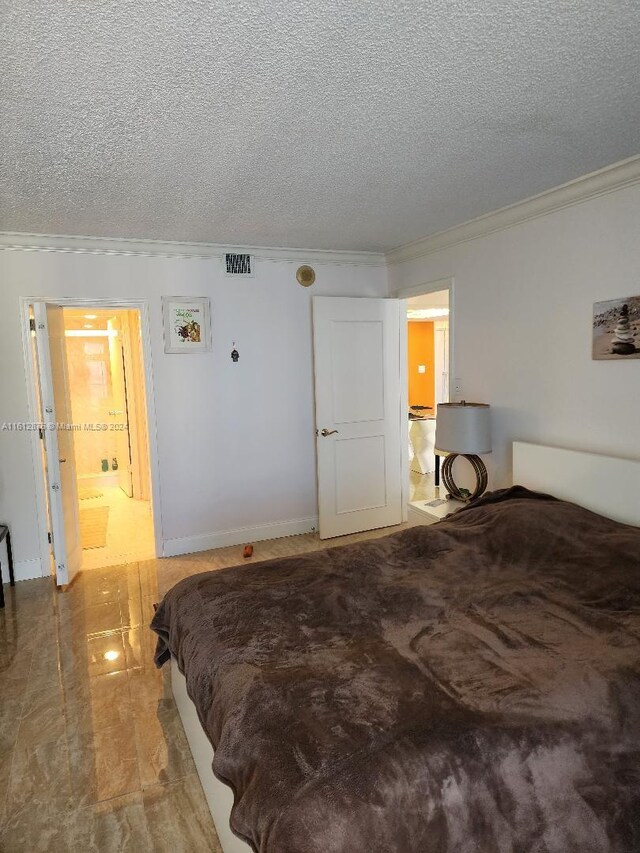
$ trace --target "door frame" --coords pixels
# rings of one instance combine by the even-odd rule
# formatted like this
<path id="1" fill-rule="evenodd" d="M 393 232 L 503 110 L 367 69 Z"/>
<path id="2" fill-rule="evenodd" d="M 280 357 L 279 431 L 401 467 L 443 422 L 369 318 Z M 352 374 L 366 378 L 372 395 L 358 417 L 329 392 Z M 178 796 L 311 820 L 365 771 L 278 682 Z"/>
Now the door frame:
<path id="1" fill-rule="evenodd" d="M 401 435 L 401 462 L 403 517 L 403 521 L 408 520 L 409 490 L 409 424 L 407 415 L 408 409 L 408 322 L 405 309 L 400 318 L 400 362 L 402 398 L 401 403 L 402 430 Z M 455 381 L 454 350 L 455 334 L 455 279 L 451 277 L 427 282 L 410 287 L 400 288 L 393 294 L 393 298 L 397 298 L 405 301 L 414 297 L 445 290 L 449 291 L 449 399 L 453 400 L 453 392 Z"/>
<path id="2" fill-rule="evenodd" d="M 44 302 L 65 308 L 134 309 L 139 310 L 148 438 L 150 486 L 155 555 L 160 557 L 163 552 L 163 531 L 158 453 L 156 409 L 153 376 L 149 299 L 125 299 L 39 296 L 20 296 L 20 314 L 22 330 L 23 354 L 27 387 L 29 417 L 31 422 L 39 422 L 36 388 L 38 381 L 33 363 L 29 308 L 34 302 Z M 48 540 L 49 524 L 45 475 L 42 465 L 40 439 L 37 430 L 33 430 L 31 434 L 32 456 L 42 577 L 50 576 L 50 545 Z"/>

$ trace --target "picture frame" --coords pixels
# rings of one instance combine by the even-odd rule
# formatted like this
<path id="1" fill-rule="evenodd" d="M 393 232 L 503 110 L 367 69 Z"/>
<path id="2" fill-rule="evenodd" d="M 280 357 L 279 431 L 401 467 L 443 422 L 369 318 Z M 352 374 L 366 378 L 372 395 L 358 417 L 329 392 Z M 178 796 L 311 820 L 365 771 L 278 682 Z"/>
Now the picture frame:
<path id="1" fill-rule="evenodd" d="M 172 354 L 205 352 L 211 349 L 210 301 L 208 297 L 162 296 L 163 315 L 164 351 Z"/>
<path id="2" fill-rule="evenodd" d="M 640 295 L 609 300 L 595 303 L 593 307 L 592 338 L 592 360 L 640 359 Z"/>

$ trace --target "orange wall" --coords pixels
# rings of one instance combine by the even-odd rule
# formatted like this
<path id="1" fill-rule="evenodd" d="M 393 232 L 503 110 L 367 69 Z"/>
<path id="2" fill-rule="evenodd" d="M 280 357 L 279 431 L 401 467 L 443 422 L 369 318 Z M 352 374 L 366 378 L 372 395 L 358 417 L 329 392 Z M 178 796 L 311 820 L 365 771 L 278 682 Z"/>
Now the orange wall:
<path id="1" fill-rule="evenodd" d="M 408 391 L 409 405 L 424 405 L 434 407 L 435 392 L 434 373 L 434 322 L 408 322 L 408 368 L 409 386 Z M 418 373 L 418 364 L 426 365 L 426 371 L 423 375 Z"/>

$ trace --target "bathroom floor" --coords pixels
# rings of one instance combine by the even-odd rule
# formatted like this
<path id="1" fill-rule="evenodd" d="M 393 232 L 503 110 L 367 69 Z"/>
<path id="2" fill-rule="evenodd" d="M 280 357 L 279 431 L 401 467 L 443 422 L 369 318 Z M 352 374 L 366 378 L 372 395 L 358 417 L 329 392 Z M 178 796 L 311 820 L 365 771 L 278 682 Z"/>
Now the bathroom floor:
<path id="1" fill-rule="evenodd" d="M 152 559 L 155 555 L 152 514 L 150 502 L 127 497 L 119 487 L 110 486 L 99 489 L 102 494 L 98 497 L 85 498 L 79 501 L 79 510 L 108 507 L 106 545 L 102 547 L 84 548 L 82 552 L 82 570 L 100 568 L 142 560 Z"/>

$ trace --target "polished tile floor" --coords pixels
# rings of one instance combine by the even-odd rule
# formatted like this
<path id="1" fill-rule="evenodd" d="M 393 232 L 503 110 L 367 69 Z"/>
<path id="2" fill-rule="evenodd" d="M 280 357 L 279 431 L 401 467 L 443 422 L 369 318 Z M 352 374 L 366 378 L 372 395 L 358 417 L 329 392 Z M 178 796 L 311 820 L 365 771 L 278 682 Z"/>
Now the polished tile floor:
<path id="1" fill-rule="evenodd" d="M 181 577 L 242 562 L 240 546 L 175 558 L 143 561 L 83 572 L 66 592 L 58 592 L 48 579 L 22 582 L 12 589 L 5 585 L 6 609 L 0 612 L 0 852 L 5 853 L 94 853 L 165 851 L 173 853 L 221 852 L 171 692 L 168 671 L 158 671 L 153 664 L 154 635 L 148 628 L 156 600 Z M 387 534 L 397 527 L 320 543 L 316 535 L 303 535 L 256 544 L 252 562 L 309 551 Z"/>

